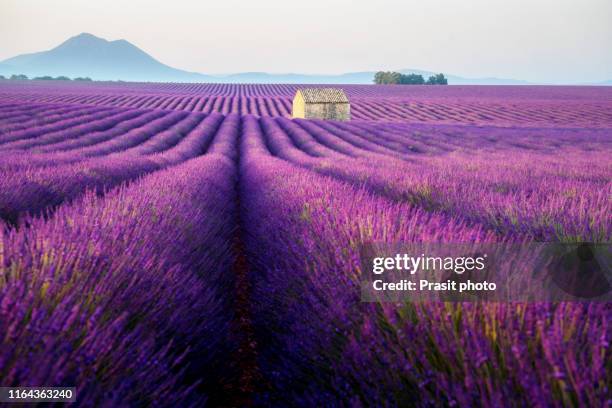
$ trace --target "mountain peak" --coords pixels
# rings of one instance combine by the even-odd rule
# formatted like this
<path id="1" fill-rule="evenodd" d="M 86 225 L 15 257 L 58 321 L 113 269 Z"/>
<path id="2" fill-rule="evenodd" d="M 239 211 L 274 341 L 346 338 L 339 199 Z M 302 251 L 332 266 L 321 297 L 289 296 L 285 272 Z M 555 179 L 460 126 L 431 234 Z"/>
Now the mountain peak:
<path id="1" fill-rule="evenodd" d="M 135 46 L 125 39 L 121 39 L 110 41 L 104 38 L 89 33 L 84 32 L 72 37 L 65 41 L 56 48 L 70 47 L 74 46 L 81 47 L 85 46 L 88 47 L 107 47 L 115 45 L 124 47 L 129 46 L 136 48 Z"/>
<path id="2" fill-rule="evenodd" d="M 69 47 L 101 47 L 107 46 L 112 43 L 116 43 L 118 41 L 109 41 L 103 38 L 93 35 L 94 34 L 84 32 L 75 36 L 71 37 L 55 48 L 59 49 Z"/>
<path id="3" fill-rule="evenodd" d="M 68 39 L 51 50 L 29 54 L 25 54 L 1 61 L 13 71 L 31 76 L 64 76 L 73 77 L 86 76 L 94 79 L 111 80 L 118 79 L 140 81 L 186 81 L 205 80 L 206 76 L 175 69 L 161 63 L 135 45 L 124 39 L 110 41 L 87 32 L 83 32 Z"/>
<path id="4" fill-rule="evenodd" d="M 75 36 L 71 37 L 63 43 L 76 42 L 80 42 L 84 41 L 93 42 L 108 42 L 107 40 L 100 37 L 98 37 L 90 33 L 82 32 L 84 33 L 79 34 Z"/>
<path id="5" fill-rule="evenodd" d="M 102 39 L 90 33 L 84 32 L 81 33 L 75 36 L 71 37 L 71 39 L 81 38 L 85 38 Z"/>

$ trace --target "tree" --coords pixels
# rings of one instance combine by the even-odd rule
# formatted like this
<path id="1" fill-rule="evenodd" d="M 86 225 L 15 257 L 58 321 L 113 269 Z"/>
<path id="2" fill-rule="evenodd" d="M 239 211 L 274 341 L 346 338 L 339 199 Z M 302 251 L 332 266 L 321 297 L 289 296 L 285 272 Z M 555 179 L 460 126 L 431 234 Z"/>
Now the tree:
<path id="1" fill-rule="evenodd" d="M 448 82 L 445 76 L 441 73 L 438 74 L 433 76 L 430 76 L 427 82 L 428 85 L 448 85 Z"/>
<path id="2" fill-rule="evenodd" d="M 425 81 L 422 75 L 416 74 L 408 74 L 406 75 L 401 75 L 401 84 L 417 85 L 421 85 L 425 83 Z"/>
<path id="3" fill-rule="evenodd" d="M 446 77 L 441 73 L 440 73 L 436 75 L 438 85 L 448 85 L 448 81 Z"/>
<path id="4" fill-rule="evenodd" d="M 49 76 L 42 76 L 38 77 L 34 77 L 33 80 L 53 80 L 53 77 Z"/>
<path id="5" fill-rule="evenodd" d="M 373 81 L 376 84 L 383 84 L 384 71 L 379 71 L 375 73 Z"/>
<path id="6" fill-rule="evenodd" d="M 374 79 L 374 84 L 402 84 L 417 85 L 421 85 L 425 83 L 423 76 L 418 74 L 402 74 L 398 72 L 388 72 L 380 71 L 375 74 Z"/>
<path id="7" fill-rule="evenodd" d="M 430 76 L 426 82 L 422 75 L 413 73 L 409 74 L 402 74 L 398 72 L 388 72 L 380 71 L 375 74 L 374 79 L 374 84 L 396 84 L 417 85 L 421 85 L 425 84 L 430 85 L 447 85 L 448 83 L 447 79 L 442 73 Z"/>
<path id="8" fill-rule="evenodd" d="M 28 80 L 28 77 L 26 75 L 22 74 L 17 74 L 19 75 L 14 74 L 9 78 L 12 80 Z"/>
<path id="9" fill-rule="evenodd" d="M 78 77 L 74 78 L 74 81 L 92 81 L 92 79 L 88 77 Z"/>
<path id="10" fill-rule="evenodd" d="M 400 73 L 394 72 L 386 72 L 380 71 L 375 74 L 374 81 L 377 84 L 400 84 L 402 75 Z"/>
<path id="11" fill-rule="evenodd" d="M 6 78 L 2 75 L 0 75 L 0 80 L 5 80 Z"/>
<path id="12" fill-rule="evenodd" d="M 68 81 L 72 80 L 68 77 L 64 76 L 59 76 L 54 79 L 56 80 L 60 80 Z"/>

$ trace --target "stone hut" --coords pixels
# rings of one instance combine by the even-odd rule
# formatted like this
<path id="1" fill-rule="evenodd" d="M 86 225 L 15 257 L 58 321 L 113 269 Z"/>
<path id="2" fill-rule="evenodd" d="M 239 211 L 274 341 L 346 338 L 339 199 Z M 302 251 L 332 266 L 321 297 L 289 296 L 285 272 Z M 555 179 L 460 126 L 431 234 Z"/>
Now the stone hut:
<path id="1" fill-rule="evenodd" d="M 293 118 L 317 119 L 330 120 L 350 120 L 350 102 L 343 90 L 336 88 L 302 88 L 297 90 L 296 94 L 293 100 L 292 115 Z"/>

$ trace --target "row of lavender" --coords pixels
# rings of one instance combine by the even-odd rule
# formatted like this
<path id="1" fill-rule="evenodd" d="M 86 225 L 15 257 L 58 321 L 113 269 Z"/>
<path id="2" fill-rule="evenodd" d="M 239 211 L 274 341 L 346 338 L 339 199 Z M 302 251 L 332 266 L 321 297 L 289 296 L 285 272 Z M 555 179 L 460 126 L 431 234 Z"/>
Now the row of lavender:
<path id="1" fill-rule="evenodd" d="M 20 229 L 4 230 L 0 244 L 0 334 L 0 377 L 4 386 L 43 385 L 77 385 L 79 404 L 89 406 L 120 406 L 157 404 L 166 400 L 180 405 L 205 403 L 209 393 L 237 374 L 226 363 L 226 356 L 234 351 L 236 342 L 230 326 L 233 314 L 231 272 L 234 260 L 231 244 L 236 217 L 235 198 L 235 166 L 231 150 L 238 135 L 238 127 L 226 125 L 220 129 L 206 154 L 106 193 L 103 198 L 89 192 L 72 204 L 61 206 L 50 219 L 26 217 Z"/>
<path id="2" fill-rule="evenodd" d="M 588 238 L 610 242 L 609 203 L 597 193 L 609 191 L 610 162 L 602 155 L 598 166 L 588 166 L 594 149 L 609 151 L 609 136 L 595 132 L 587 135 L 571 132 L 540 138 L 528 133 L 451 128 L 398 128 L 269 119 L 161 114 L 166 128 L 149 127 L 156 119 L 130 123 L 134 130 L 103 127 L 104 118 L 85 121 L 101 128 L 74 128 L 13 135 L 2 150 L 5 179 L 16 180 L 4 190 L 16 195 L 31 173 L 41 172 L 37 186 L 59 171 L 47 188 L 56 192 L 80 179 L 81 183 L 58 201 L 77 199 L 73 204 L 60 206 L 48 220 L 25 217 L 20 227 L 3 235 L 0 265 L 3 269 L 0 299 L 3 327 L 2 377 L 16 383 L 76 383 L 93 406 L 112 394 L 118 404 L 143 403 L 175 393 L 186 402 L 200 403 L 220 383 L 233 382 L 235 367 L 222 362 L 236 347 L 229 325 L 232 320 L 232 243 L 236 219 L 241 219 L 253 287 L 250 304 L 257 336 L 258 362 L 266 385 L 256 396 L 262 404 L 431 404 L 441 397 L 448 403 L 499 405 L 512 397 L 521 403 L 604 405 L 609 381 L 609 306 L 561 305 L 501 305 L 486 307 L 431 305 L 426 307 L 369 305 L 359 303 L 357 245 L 365 240 L 414 241 L 496 241 L 540 238 L 547 230 L 527 217 L 549 199 L 562 201 L 539 212 L 564 226 L 552 239 Z M 149 171 L 167 169 L 98 197 L 83 191 L 94 187 L 100 159 L 123 181 L 133 178 L 112 163 L 157 163 Z M 528 204 L 518 223 L 495 223 L 519 196 Z M 17 219 L 29 211 L 49 208 L 49 203 L 27 208 L 50 193 L 43 191 L 25 199 L 12 211 Z M 468 161 L 464 151 L 476 150 L 499 153 Z M 14 162 L 24 153 L 39 161 L 31 168 Z M 39 332 L 41 341 L 30 348 L 25 338 Z M 61 172 L 74 165 L 86 166 L 84 172 Z M 567 161 L 550 152 L 556 148 L 571 156 Z M 478 194 L 467 207 L 459 199 Z M 596 214 L 584 224 L 572 218 Z M 97 189 L 100 193 L 113 186 L 113 181 Z M 119 123 L 139 120 L 135 113 Z M 459 143 L 454 132 L 465 132 Z M 239 196 L 242 208 L 232 207 Z M 236 172 L 240 192 L 234 191 Z M 584 141 L 580 150 L 570 147 Z M 375 160 L 379 169 L 368 167 Z"/>
<path id="3" fill-rule="evenodd" d="M 87 189 L 101 193 L 112 187 L 154 171 L 178 164 L 204 153 L 221 127 L 234 127 L 237 118 L 224 119 L 221 115 L 203 115 L 175 112 L 121 110 L 104 112 L 91 115 L 82 114 L 76 119 L 65 118 L 36 127 L 14 130 L 4 135 L 0 142 L 0 149 L 4 152 L 0 157 L 0 216 L 10 223 L 16 223 L 20 215 L 26 211 L 36 214 L 79 196 Z"/>
<path id="4" fill-rule="evenodd" d="M 0 107 L 0 149 L 5 150 L 13 148 L 19 150 L 29 149 L 45 144 L 52 145 L 35 151 L 44 152 L 58 150 L 62 147 L 53 145 L 55 141 L 62 141 L 63 134 L 59 131 L 71 130 L 66 139 L 73 139 L 90 131 L 96 131 L 115 125 L 120 133 L 124 120 L 146 113 L 153 115 L 150 109 L 138 109 L 99 107 L 91 107 L 76 105 L 59 105 L 16 103 L 12 104 L 2 103 Z M 409 141 L 416 142 L 414 152 L 419 152 L 419 142 L 442 137 L 445 143 L 457 146 L 463 146 L 461 138 L 469 138 L 470 146 L 478 146 L 481 138 L 488 142 L 490 138 L 503 144 L 503 137 L 509 136 L 505 146 L 521 143 L 525 148 L 532 144 L 535 148 L 543 143 L 548 143 L 548 147 L 556 147 L 565 145 L 576 139 L 575 135 L 580 132 L 587 132 L 581 141 L 587 148 L 589 143 L 600 143 L 607 140 L 610 132 L 606 129 L 557 129 L 553 131 L 546 128 L 507 130 L 494 127 L 481 128 L 477 127 L 412 125 L 397 123 L 378 123 L 356 122 L 352 124 L 336 124 L 347 130 L 361 135 L 369 133 L 371 138 L 378 141 L 380 131 L 405 135 Z M 47 133 L 53 133 L 51 139 L 45 138 L 28 142 L 19 142 L 20 139 L 31 139 Z M 66 142 L 65 149 L 80 147 L 77 142 Z M 126 122 L 127 125 L 133 124 L 137 126 L 144 118 L 134 122 Z M 156 112 L 160 116 L 168 113 Z M 387 140 L 388 136 L 382 135 L 383 139 Z M 16 143 L 6 145 L 9 141 Z M 89 127 L 78 127 L 86 124 Z M 93 144 L 97 139 L 91 139 Z"/>
<path id="5" fill-rule="evenodd" d="M 484 103 L 479 99 L 457 100 L 416 100 L 412 98 L 355 98 L 351 99 L 351 113 L 354 120 L 369 121 L 435 123 L 494 124 L 498 126 L 530 126 L 553 127 L 557 126 L 590 127 L 609 127 L 612 122 L 611 106 L 612 102 L 599 100 L 575 101 L 553 100 L 527 101 L 495 100 Z M 263 117 L 291 117 L 291 97 L 267 96 L 252 97 L 244 96 L 167 94 L 136 93 L 98 94 L 79 93 L 75 95 L 62 93 L 25 94 L 17 92 L 0 94 L 7 101 L 19 101 L 28 100 L 36 103 L 59 104 L 73 104 L 122 107 L 145 109 L 176 110 L 190 112 L 232 114 L 251 114 Z"/>
<path id="6" fill-rule="evenodd" d="M 234 317 L 232 272 L 235 256 L 231 246 L 236 222 L 235 161 L 236 139 L 239 134 L 239 118 L 156 111 L 117 110 L 77 111 L 50 114 L 40 126 L 19 126 L 17 122 L 0 140 L 2 166 L 0 264 L 0 344 L 0 376 L 3 385 L 77 385 L 79 404 L 89 406 L 151 405 L 166 401 L 199 406 L 215 397 L 220 386 L 234 382 L 239 373 L 225 358 L 235 352 L 240 339 L 231 326 Z M 151 172 L 144 178 L 110 189 Z M 35 217 L 43 211 L 46 217 Z"/>
<path id="7" fill-rule="evenodd" d="M 442 211 L 486 226 L 503 234 L 525 234 L 540 240 L 607 241 L 611 234 L 606 215 L 610 210 L 610 168 L 607 152 L 610 147 L 609 133 L 605 130 L 565 130 L 551 131 L 461 127 L 352 124 L 264 118 L 261 122 L 271 150 L 276 155 L 297 164 L 351 183 L 365 183 L 371 190 L 397 201 L 410 201 L 429 210 Z M 40 211 L 77 196 L 87 187 L 100 192 L 117 184 L 188 159 L 205 151 L 224 119 L 219 115 L 201 115 L 173 112 L 107 109 L 85 113 L 86 107 L 50 116 L 58 116 L 39 126 L 10 129 L 0 140 L 2 183 L 0 211 L 3 218 L 14 223 L 21 212 Z M 15 112 L 10 109 L 42 109 L 38 106 L 14 107 L 0 108 L 0 114 Z M 240 119 L 230 115 L 226 121 L 230 127 Z M 379 164 L 372 170 L 368 164 L 372 158 Z"/>
<path id="8" fill-rule="evenodd" d="M 253 304 L 260 344 L 262 370 L 272 384 L 271 391 L 261 393 L 259 402 L 265 405 L 287 404 L 299 406 L 399 406 L 414 405 L 507 406 L 554 406 L 569 405 L 604 406 L 609 402 L 610 366 L 610 305 L 566 304 L 414 305 L 360 303 L 360 280 L 359 243 L 368 241 L 409 242 L 499 242 L 518 238 L 512 234 L 499 234 L 485 225 L 469 223 L 462 217 L 425 209 L 421 206 L 375 194 L 366 181 L 360 186 L 352 186 L 334 177 L 323 176 L 273 157 L 267 147 L 280 156 L 305 159 L 294 146 L 282 143 L 282 132 L 269 130 L 270 123 L 253 121 L 245 123 L 241 172 L 245 181 L 241 192 L 249 203 L 246 213 L 247 247 L 255 284 Z M 347 170 L 358 170 L 346 162 Z"/>
<path id="9" fill-rule="evenodd" d="M 371 190 L 397 201 L 411 201 L 427 209 L 441 211 L 479 223 L 503 233 L 520 233 L 546 240 L 608 240 L 611 234 L 606 215 L 610 210 L 610 168 L 607 152 L 611 144 L 607 130 L 561 130 L 555 131 L 426 126 L 350 124 L 264 118 L 261 122 L 274 154 L 295 163 L 352 183 L 366 183 Z M 188 159 L 205 151 L 224 119 L 221 115 L 203 115 L 171 112 L 114 109 L 84 113 L 74 119 L 72 111 L 58 116 L 57 121 L 23 129 L 16 128 L 3 135 L 0 141 L 0 170 L 1 174 L 0 215 L 14 223 L 21 212 L 43 210 L 79 195 L 87 187 L 101 192 L 117 184 Z M 230 114 L 225 121 L 229 127 L 240 118 Z M 372 158 L 379 164 L 373 169 L 368 165 Z"/>
<path id="10" fill-rule="evenodd" d="M 66 81 L 51 83 L 47 81 L 0 81 L 0 86 L 8 91 L 39 92 L 43 94 L 66 93 L 70 92 L 75 95 L 92 94 L 144 94 L 207 95 L 261 97 L 279 96 L 284 97 L 293 97 L 297 89 L 305 87 L 338 87 L 343 89 L 349 97 L 381 97 L 390 98 L 394 97 L 425 98 L 466 98 L 482 100 L 496 99 L 520 101 L 525 100 L 599 100 L 612 101 L 612 91 L 609 87 L 601 86 L 455 86 L 446 87 L 343 84 L 243 84 L 217 83 L 144 83 L 122 82 L 103 82 L 83 83 Z"/>
<path id="11" fill-rule="evenodd" d="M 273 154 L 295 164 L 355 185 L 362 185 L 372 192 L 397 202 L 409 202 L 427 210 L 444 213 L 484 227 L 503 236 L 515 235 L 543 241 L 586 241 L 609 242 L 612 237 L 612 227 L 608 216 L 612 211 L 612 184 L 610 179 L 611 165 L 609 157 L 611 139 L 607 133 L 567 132 L 548 133 L 548 137 L 538 140 L 532 132 L 501 132 L 489 129 L 462 129 L 446 130 L 437 138 L 424 143 L 428 133 L 419 139 L 407 137 L 405 128 L 379 127 L 376 132 L 366 132 L 352 125 L 264 118 L 261 122 L 266 142 Z M 421 155 L 398 155 L 403 149 L 421 151 Z M 578 143 L 584 143 L 579 149 L 571 146 Z"/>

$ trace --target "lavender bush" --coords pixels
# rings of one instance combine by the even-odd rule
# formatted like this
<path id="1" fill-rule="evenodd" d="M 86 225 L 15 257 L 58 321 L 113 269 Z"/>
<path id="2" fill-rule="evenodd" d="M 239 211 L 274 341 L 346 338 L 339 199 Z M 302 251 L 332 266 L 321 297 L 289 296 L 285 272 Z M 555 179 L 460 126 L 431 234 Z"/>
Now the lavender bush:
<path id="1" fill-rule="evenodd" d="M 231 374 L 223 363 L 233 348 L 228 327 L 232 317 L 231 298 L 225 295 L 231 290 L 232 253 L 230 244 L 235 216 L 232 205 L 234 164 L 222 155 L 210 154 L 190 161 L 111 192 L 101 199 L 90 193 L 72 205 L 59 208 L 52 220 L 28 219 L 29 228 L 5 232 L 2 238 L 0 297 L 0 330 L 3 334 L 0 350 L 0 377 L 4 386 L 77 385 L 79 401 L 86 405 L 139 405 L 163 401 L 198 403 L 205 401 L 207 392 Z"/>

